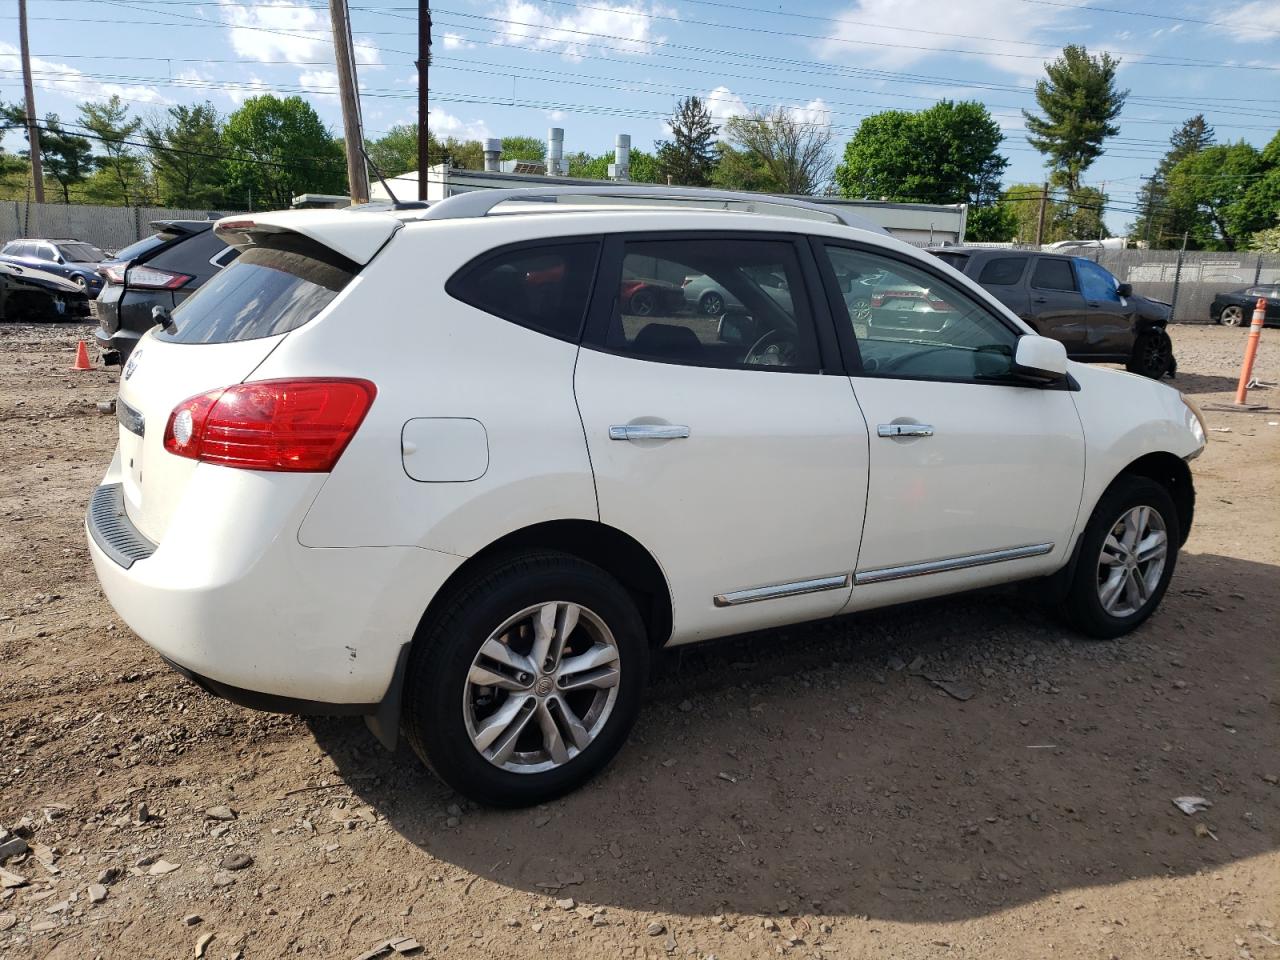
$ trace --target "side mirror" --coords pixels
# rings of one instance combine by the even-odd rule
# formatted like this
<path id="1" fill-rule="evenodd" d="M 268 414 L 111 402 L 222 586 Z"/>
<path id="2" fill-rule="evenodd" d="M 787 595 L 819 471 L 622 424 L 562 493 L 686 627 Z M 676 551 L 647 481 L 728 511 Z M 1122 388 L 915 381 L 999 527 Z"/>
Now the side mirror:
<path id="1" fill-rule="evenodd" d="M 1117 287 L 1117 292 L 1120 297 L 1127 298 L 1133 295 L 1132 284 L 1125 282 L 1120 282 Z"/>
<path id="2" fill-rule="evenodd" d="M 1049 383 L 1064 379 L 1067 371 L 1067 355 L 1064 345 L 1057 340 L 1028 333 L 1019 338 L 1015 350 L 1013 372 L 1018 376 L 1041 383 Z"/>

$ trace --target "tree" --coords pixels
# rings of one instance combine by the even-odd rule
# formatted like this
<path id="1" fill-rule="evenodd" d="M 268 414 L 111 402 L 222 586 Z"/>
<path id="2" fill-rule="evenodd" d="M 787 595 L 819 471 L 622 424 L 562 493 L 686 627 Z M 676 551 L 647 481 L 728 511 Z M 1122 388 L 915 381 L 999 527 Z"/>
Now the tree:
<path id="1" fill-rule="evenodd" d="M 843 161 L 836 169 L 836 182 L 845 197 L 938 203 L 992 204 L 999 198 L 1000 178 L 1009 161 L 997 153 L 1004 136 L 984 105 L 971 101 L 957 103 L 945 100 L 920 112 L 888 111 L 865 117 L 845 148 Z"/>
<path id="2" fill-rule="evenodd" d="M 1266 153 L 1243 141 L 1232 144 L 1211 146 L 1183 158 L 1169 171 L 1167 204 L 1170 208 L 1186 212 L 1189 222 L 1187 229 L 1189 245 L 1200 248 L 1234 250 L 1247 243 L 1250 235 L 1273 225 L 1280 198 L 1280 168 L 1268 162 Z"/>
<path id="3" fill-rule="evenodd" d="M 63 203 L 70 203 L 70 189 L 87 179 L 93 169 L 92 144 L 89 139 L 69 132 L 64 128 L 57 114 L 49 113 L 41 126 L 40 142 L 44 174 L 57 183 L 63 195 Z M 19 128 L 26 132 L 25 109 L 17 104 L 0 104 L 0 123 L 5 129 Z M 19 154 L 29 161 L 29 150 Z"/>
<path id="4" fill-rule="evenodd" d="M 830 125 L 801 119 L 787 108 L 779 106 L 767 113 L 756 111 L 745 117 L 732 117 L 725 125 L 726 137 L 732 146 L 749 154 L 766 169 L 776 192 L 791 194 L 813 194 L 825 187 L 830 179 L 833 161 L 829 148 L 832 137 Z"/>
<path id="5" fill-rule="evenodd" d="M 1115 122 L 1129 93 L 1115 88 L 1115 74 L 1120 62 L 1107 53 L 1093 58 L 1082 45 L 1067 45 L 1057 60 L 1046 65 L 1047 79 L 1035 83 L 1035 98 L 1044 116 L 1037 116 L 1026 110 L 1022 111 L 1029 132 L 1028 141 L 1046 157 L 1046 166 L 1052 170 L 1054 182 L 1074 191 L 1079 188 L 1082 174 L 1102 153 L 1105 139 L 1118 133 L 1120 128 Z"/>
<path id="6" fill-rule="evenodd" d="M 673 138 L 655 143 L 659 176 L 665 182 L 668 177 L 673 184 L 692 186 L 707 186 L 716 164 L 715 138 L 720 128 L 712 122 L 711 114 L 701 99 L 692 95 L 680 101 L 669 122 Z"/>
<path id="7" fill-rule="evenodd" d="M 535 163 L 544 163 L 547 155 L 547 145 L 545 141 L 531 136 L 509 136 L 502 138 L 502 160 L 514 160 Z"/>
<path id="8" fill-rule="evenodd" d="M 392 127 L 380 138 L 369 143 L 367 149 L 375 165 L 384 177 L 391 178 L 418 169 L 418 141 L 416 124 L 400 124 Z M 441 142 L 434 133 L 428 131 L 428 163 L 433 166 L 448 161 L 454 168 L 473 169 L 483 169 L 483 146 L 475 140 L 464 141 L 450 136 Z"/>
<path id="9" fill-rule="evenodd" d="M 1179 161 L 1214 144 L 1215 132 L 1200 113 L 1181 124 L 1170 137 L 1170 148 L 1159 162 L 1153 175 L 1145 181 L 1141 190 L 1138 203 L 1141 214 L 1129 230 L 1132 235 L 1139 237 L 1151 247 L 1172 246 L 1184 231 L 1189 231 L 1194 216 L 1192 211 L 1169 208 L 1167 179 L 1170 171 Z"/>
<path id="10" fill-rule="evenodd" d="M 1075 191 L 1051 193 L 1046 206 L 1043 242 L 1050 243 L 1066 240 L 1095 240 L 1108 236 L 1102 217 L 1106 198 L 1097 188 L 1083 187 Z M 1024 183 L 1011 186 L 1004 193 L 997 207 L 1005 212 L 1000 216 L 1010 217 L 1015 227 L 1011 238 L 1024 243 L 1034 243 L 1037 235 L 1040 202 L 1043 189 L 1041 184 Z"/>
<path id="11" fill-rule="evenodd" d="M 227 174 L 221 120 L 212 103 L 206 102 L 195 106 L 179 105 L 171 106 L 161 118 L 148 125 L 142 133 L 146 141 L 159 195 L 165 204 L 193 208 L 215 208 L 224 205 Z"/>
<path id="12" fill-rule="evenodd" d="M 100 153 L 95 159 L 95 166 L 106 173 L 107 177 L 99 178 L 104 198 L 113 199 L 128 205 L 139 201 L 144 187 L 145 170 L 133 139 L 137 136 L 142 123 L 141 119 L 129 117 L 127 107 L 118 95 L 114 94 L 103 103 L 86 102 L 79 105 L 83 125 L 92 136 Z"/>
<path id="13" fill-rule="evenodd" d="M 310 104 L 297 95 L 282 99 L 268 93 L 249 99 L 227 119 L 224 130 L 224 140 L 229 156 L 227 166 L 234 202 L 260 209 L 287 208 L 295 195 L 308 192 L 339 194 L 347 191 L 345 163 L 341 142 L 335 141 Z"/>
<path id="14" fill-rule="evenodd" d="M 584 152 L 578 152 L 566 156 L 568 164 L 568 176 L 577 178 L 607 180 L 609 164 L 614 163 L 615 154 L 611 152 L 593 156 Z M 630 156 L 631 163 L 630 176 L 631 182 L 648 183 L 665 182 L 665 177 L 661 177 L 655 155 L 642 150 L 632 148 Z"/>
<path id="15" fill-rule="evenodd" d="M 728 143 L 720 142 L 717 146 L 717 162 L 712 175 L 712 181 L 714 185 L 728 189 L 752 192 L 783 192 L 783 186 L 775 180 L 771 171 L 760 158 L 749 152 L 736 149 Z"/>
<path id="16" fill-rule="evenodd" d="M 965 229 L 965 239 L 977 242 L 1009 242 L 1017 237 L 1019 221 L 1011 205 L 998 202 L 990 205 L 970 207 L 967 215 Z"/>

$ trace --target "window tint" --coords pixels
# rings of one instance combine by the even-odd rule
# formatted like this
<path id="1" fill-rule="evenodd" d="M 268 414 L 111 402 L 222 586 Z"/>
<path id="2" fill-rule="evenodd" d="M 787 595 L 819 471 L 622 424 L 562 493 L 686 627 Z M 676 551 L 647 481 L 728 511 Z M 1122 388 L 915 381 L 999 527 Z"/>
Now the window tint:
<path id="1" fill-rule="evenodd" d="M 56 255 L 53 246 L 47 243 L 37 243 L 33 245 L 33 255 L 39 259 L 51 262 L 55 261 Z"/>
<path id="2" fill-rule="evenodd" d="M 597 260 L 598 242 L 585 241 L 517 248 L 502 251 L 466 268 L 445 286 L 449 294 L 471 305 L 520 325 L 572 342 L 578 341 L 591 289 Z"/>
<path id="3" fill-rule="evenodd" d="M 1070 262 L 1066 259 L 1046 258 L 1040 258 L 1036 264 L 1031 283 L 1033 287 L 1050 290 L 1073 291 L 1077 289 Z"/>
<path id="4" fill-rule="evenodd" d="M 913 265 L 873 253 L 836 246 L 825 247 L 841 289 L 848 315 L 836 321 L 849 323 L 856 337 L 863 375 L 892 378 L 984 381 L 1010 376 L 1017 334 L 961 289 Z"/>
<path id="5" fill-rule="evenodd" d="M 740 239 L 709 241 L 675 239 L 625 242 L 622 271 L 605 345 L 610 350 L 645 359 L 726 368 L 818 370 L 818 354 L 795 247 L 786 241 Z"/>
<path id="6" fill-rule="evenodd" d="M 285 333 L 307 323 L 328 305 L 356 274 L 357 266 L 320 245 L 295 236 L 283 235 L 263 242 L 269 245 L 251 247 L 226 269 L 217 274 L 172 312 L 173 326 L 156 333 L 157 338 L 182 343 L 219 343 L 256 339 Z"/>
<path id="7" fill-rule="evenodd" d="M 125 261 L 134 260 L 150 252 L 179 236 L 175 233 L 159 232 L 134 243 L 122 249 L 115 254 L 114 260 Z"/>
<path id="8" fill-rule="evenodd" d="M 985 264 L 978 278 L 978 282 L 983 285 L 1016 285 L 1021 278 L 1027 257 L 1012 257 L 994 259 Z"/>
<path id="9" fill-rule="evenodd" d="M 1081 292 L 1086 299 L 1092 301 L 1109 301 L 1118 303 L 1120 299 L 1116 280 L 1106 269 L 1093 262 L 1083 258 L 1075 258 L 1075 263 L 1080 282 Z"/>

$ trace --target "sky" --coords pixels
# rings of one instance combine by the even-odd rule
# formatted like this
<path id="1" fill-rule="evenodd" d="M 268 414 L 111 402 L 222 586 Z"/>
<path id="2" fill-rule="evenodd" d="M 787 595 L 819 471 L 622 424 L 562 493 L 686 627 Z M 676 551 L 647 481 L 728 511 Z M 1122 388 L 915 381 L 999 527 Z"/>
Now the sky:
<path id="1" fill-rule="evenodd" d="M 984 102 L 1005 132 L 1006 184 L 1043 180 L 1043 159 L 1026 141 L 1020 109 L 1034 108 L 1033 85 L 1064 44 L 1077 43 L 1120 58 L 1119 85 L 1131 91 L 1117 134 L 1084 179 L 1109 194 L 1108 229 L 1119 234 L 1132 219 L 1142 176 L 1151 173 L 1174 127 L 1202 111 L 1222 142 L 1241 139 L 1262 147 L 1280 128 L 1280 0 L 1226 0 L 1212 4 L 1187 0 L 662 0 L 435 0 L 430 126 L 438 135 L 465 138 L 526 134 L 544 137 L 548 126 L 564 127 L 566 151 L 607 152 L 618 132 L 631 134 L 633 146 L 649 150 L 665 133 L 664 119 L 682 96 L 705 97 L 717 120 L 751 109 L 785 107 L 807 122 L 830 126 L 837 156 L 863 117 L 885 109 L 922 109 L 942 98 Z M 226 113 L 258 92 L 305 95 L 336 134 L 341 132 L 327 2 L 317 0 L 28 0 L 37 110 L 75 121 L 79 101 L 119 94 L 136 113 L 149 117 L 171 104 L 209 100 Z M 350 0 L 366 138 L 416 119 L 416 0 Z M 0 27 L 0 99 L 22 98 L 16 4 L 6 4 Z M 22 148 L 11 132 L 5 147 Z"/>

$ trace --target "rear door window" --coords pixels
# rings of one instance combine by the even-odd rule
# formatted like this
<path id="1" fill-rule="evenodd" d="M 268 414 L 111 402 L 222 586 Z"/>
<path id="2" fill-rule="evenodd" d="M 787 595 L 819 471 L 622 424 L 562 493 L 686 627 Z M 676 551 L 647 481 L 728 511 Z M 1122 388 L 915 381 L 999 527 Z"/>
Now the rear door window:
<path id="1" fill-rule="evenodd" d="M 181 240 L 158 252 L 146 262 L 151 266 L 183 274 L 202 280 L 217 272 L 217 267 L 211 264 L 211 258 L 227 249 L 225 242 L 216 235 L 211 229 Z"/>
<path id="2" fill-rule="evenodd" d="M 571 342 L 578 342 L 595 275 L 599 246 L 595 239 L 519 246 L 497 251 L 465 267 L 446 283 L 446 292 L 458 300 L 519 325 Z"/>
<path id="3" fill-rule="evenodd" d="M 173 326 L 156 333 L 156 338 L 181 343 L 222 343 L 256 339 L 282 334 L 302 326 L 319 314 L 358 273 L 357 265 L 321 245 L 292 234 L 263 237 L 258 246 L 250 247 L 234 263 L 217 274 L 172 312 Z"/>
<path id="4" fill-rule="evenodd" d="M 1003 257 L 994 259 L 985 264 L 978 278 L 979 285 L 1015 285 L 1021 280 L 1027 257 Z"/>
<path id="5" fill-rule="evenodd" d="M 1036 264 L 1031 283 L 1033 287 L 1040 289 L 1064 291 L 1075 291 L 1077 287 L 1071 264 L 1067 259 L 1053 258 L 1040 258 Z"/>

